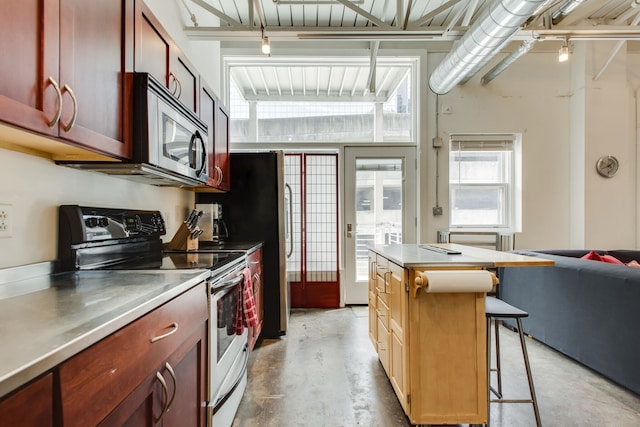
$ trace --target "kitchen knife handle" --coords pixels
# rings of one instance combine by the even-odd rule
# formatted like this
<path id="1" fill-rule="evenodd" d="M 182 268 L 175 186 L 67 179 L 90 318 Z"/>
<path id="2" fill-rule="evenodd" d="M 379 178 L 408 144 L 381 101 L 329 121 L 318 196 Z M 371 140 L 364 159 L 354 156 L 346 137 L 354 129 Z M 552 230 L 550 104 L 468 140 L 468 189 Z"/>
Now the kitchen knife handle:
<path id="1" fill-rule="evenodd" d="M 48 80 L 54 88 L 56 92 L 57 98 L 57 109 L 56 113 L 54 117 L 51 121 L 47 123 L 48 127 L 53 127 L 59 120 L 61 116 L 62 110 L 62 94 L 60 89 L 55 79 L 51 76 L 49 76 Z"/>

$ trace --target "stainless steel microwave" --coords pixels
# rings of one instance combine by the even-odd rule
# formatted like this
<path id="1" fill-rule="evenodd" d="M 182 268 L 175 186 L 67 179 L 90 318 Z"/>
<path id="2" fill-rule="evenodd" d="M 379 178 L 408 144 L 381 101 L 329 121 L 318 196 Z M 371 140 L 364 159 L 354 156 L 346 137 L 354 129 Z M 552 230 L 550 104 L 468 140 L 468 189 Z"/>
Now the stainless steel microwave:
<path id="1" fill-rule="evenodd" d="M 209 144 L 207 125 L 177 99 L 159 82 L 147 73 L 133 73 L 133 156 L 131 160 L 122 162 L 88 161 L 56 161 L 56 163 L 79 169 L 99 172 L 135 181 L 158 186 L 195 187 L 206 185 L 209 177 L 208 154 L 213 151 Z"/>
<path id="2" fill-rule="evenodd" d="M 134 78 L 134 156 L 134 162 L 147 163 L 195 180 L 207 184 L 209 174 L 207 157 L 208 155 L 208 143 L 207 126 L 191 111 L 181 103 L 161 84 L 150 75 L 146 73 L 135 73 Z"/>

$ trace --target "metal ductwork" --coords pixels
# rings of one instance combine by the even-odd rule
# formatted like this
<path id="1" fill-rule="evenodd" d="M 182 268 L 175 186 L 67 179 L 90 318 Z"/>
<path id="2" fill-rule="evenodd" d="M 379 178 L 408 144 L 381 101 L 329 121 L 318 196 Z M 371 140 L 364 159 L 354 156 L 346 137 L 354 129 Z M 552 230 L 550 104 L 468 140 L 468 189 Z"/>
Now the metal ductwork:
<path id="1" fill-rule="evenodd" d="M 429 86 L 434 93 L 442 95 L 448 92 L 461 81 L 469 79 L 483 67 L 511 38 L 518 31 L 520 26 L 530 17 L 545 0 L 497 0 L 491 4 L 456 44 L 453 49 L 438 66 L 430 77 Z"/>

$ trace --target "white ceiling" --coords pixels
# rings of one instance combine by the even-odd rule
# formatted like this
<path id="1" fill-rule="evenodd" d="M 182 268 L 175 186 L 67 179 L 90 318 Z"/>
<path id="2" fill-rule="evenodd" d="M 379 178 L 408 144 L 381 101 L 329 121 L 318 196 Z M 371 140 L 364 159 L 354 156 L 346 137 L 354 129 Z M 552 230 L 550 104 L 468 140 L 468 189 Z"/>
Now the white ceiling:
<path id="1" fill-rule="evenodd" d="M 422 40 L 442 44 L 460 39 L 483 11 L 494 0 L 176 0 L 180 7 L 186 34 L 195 40 L 246 41 L 259 45 L 263 34 L 272 42 L 299 40 L 335 40 L 337 49 L 341 40 L 358 40 L 370 42 L 370 58 L 350 63 L 328 59 L 321 64 L 302 59 L 271 57 L 256 61 L 240 61 L 232 68 L 231 77 L 247 99 L 294 100 L 336 100 L 365 101 L 384 100 L 390 95 L 409 69 L 410 64 L 389 64 L 377 59 L 376 52 L 380 42 L 389 40 L 402 41 Z M 634 40 L 640 39 L 640 0 L 547 0 L 521 28 L 512 40 L 553 40 L 555 50 L 562 40 L 629 40 L 628 48 L 634 49 L 640 44 Z M 554 13 L 574 1 L 578 2 L 577 7 L 565 17 L 552 20 Z M 520 43 L 512 43 L 508 49 L 513 49 Z"/>

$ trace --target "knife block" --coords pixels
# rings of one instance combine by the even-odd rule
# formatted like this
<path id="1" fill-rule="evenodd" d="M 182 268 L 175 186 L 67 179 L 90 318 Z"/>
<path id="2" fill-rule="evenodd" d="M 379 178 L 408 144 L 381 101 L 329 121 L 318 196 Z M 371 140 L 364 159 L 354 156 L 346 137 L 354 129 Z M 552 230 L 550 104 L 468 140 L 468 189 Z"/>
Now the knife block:
<path id="1" fill-rule="evenodd" d="M 192 231 L 183 222 L 180 226 L 167 246 L 168 249 L 173 250 L 180 250 L 193 251 L 198 249 L 198 238 L 194 239 L 191 239 L 191 235 Z"/>

